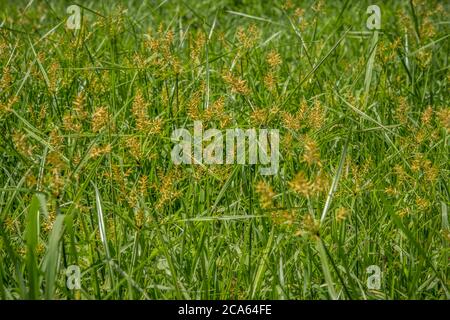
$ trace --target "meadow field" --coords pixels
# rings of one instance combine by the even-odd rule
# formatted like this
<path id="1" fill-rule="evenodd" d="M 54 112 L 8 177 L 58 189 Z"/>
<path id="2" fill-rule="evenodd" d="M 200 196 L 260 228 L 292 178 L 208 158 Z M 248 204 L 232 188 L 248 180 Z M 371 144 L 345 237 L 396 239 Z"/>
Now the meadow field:
<path id="1" fill-rule="evenodd" d="M 4 1 L 0 4 L 0 299 L 438 299 L 450 299 L 449 155 L 450 121 L 449 94 L 449 1 L 371 1 L 134 0 L 122 1 Z M 276 173 L 261 175 L 262 163 L 177 163 L 173 161 L 174 131 L 181 128 L 193 133 L 195 123 L 201 123 L 204 129 L 277 130 L 280 144 L 269 143 L 270 155 L 279 155 Z"/>

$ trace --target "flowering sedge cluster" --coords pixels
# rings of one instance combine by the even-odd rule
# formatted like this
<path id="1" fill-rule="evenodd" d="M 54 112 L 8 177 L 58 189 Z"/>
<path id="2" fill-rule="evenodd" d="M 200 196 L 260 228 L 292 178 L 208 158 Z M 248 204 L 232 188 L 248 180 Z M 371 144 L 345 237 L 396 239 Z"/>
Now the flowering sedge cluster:
<path id="1" fill-rule="evenodd" d="M 153 199 L 158 210 L 169 206 L 182 194 L 178 169 L 174 170 L 166 163 L 205 164 L 216 176 L 227 175 L 230 166 L 212 166 L 219 164 L 257 164 L 261 174 L 276 175 L 280 173 L 280 157 L 295 170 L 284 176 L 286 183 L 281 187 L 276 179 L 270 182 L 260 181 L 255 183 L 262 209 L 272 210 L 274 221 L 285 224 L 297 224 L 300 220 L 298 210 L 286 209 L 278 195 L 294 195 L 298 205 L 304 206 L 309 199 L 323 199 L 330 185 L 330 167 L 334 166 L 334 159 L 323 153 L 327 134 L 341 125 L 334 115 L 326 113 L 335 98 L 328 94 L 335 83 L 323 81 L 325 96 L 317 98 L 313 81 L 306 81 L 299 90 L 299 101 L 285 106 L 286 91 L 291 90 L 289 80 L 297 71 L 301 77 L 308 66 L 303 58 L 293 61 L 281 44 L 259 47 L 260 40 L 267 39 L 255 25 L 239 26 L 233 35 L 216 29 L 209 40 L 202 30 L 174 31 L 161 24 L 143 31 L 141 48 L 132 53 L 118 56 L 117 64 L 125 67 L 115 74 L 119 83 L 112 83 L 112 70 L 93 70 L 90 64 L 81 64 L 77 74 L 69 68 L 73 57 L 54 54 L 54 42 L 65 49 L 79 49 L 85 44 L 90 45 L 103 28 L 119 42 L 125 38 L 120 36 L 125 29 L 123 12 L 119 10 L 106 20 L 94 23 L 86 33 L 84 24 L 78 37 L 71 38 L 56 32 L 43 39 L 36 48 L 36 62 L 24 67 L 13 58 L 18 52 L 6 36 L 0 38 L 0 54 L 4 65 L 0 74 L 0 120 L 8 123 L 11 149 L 18 155 L 20 172 L 27 160 L 36 165 L 26 172 L 25 185 L 64 198 L 64 190 L 76 189 L 85 168 L 99 161 L 98 172 L 113 182 L 118 191 L 118 200 L 130 206 L 136 214 L 137 225 L 142 226 L 146 220 L 143 216 L 142 199 Z M 385 178 L 389 185 L 379 189 L 394 201 L 398 215 L 407 218 L 416 208 L 420 213 L 431 209 L 434 204 L 428 188 L 433 188 L 446 171 L 435 161 L 435 149 L 428 152 L 425 146 L 438 146 L 444 134 L 450 133 L 450 110 L 443 105 L 415 106 L 404 92 L 388 95 L 387 115 L 380 115 L 382 122 L 390 126 L 397 135 L 392 138 L 395 146 L 406 155 L 403 160 L 391 166 L 391 172 Z M 336 198 L 346 195 L 361 197 L 376 186 L 374 179 L 379 160 L 358 155 L 355 151 L 345 162 L 342 182 Z M 406 87 L 402 78 L 391 78 L 387 72 L 397 61 L 398 52 L 404 50 L 404 40 L 399 36 L 391 43 L 384 37 L 377 49 L 377 64 L 386 68 L 379 77 L 389 77 L 392 93 Z M 434 10 L 424 10 L 418 27 L 407 14 L 398 20 L 405 25 L 409 35 L 415 35 L 417 27 L 424 43 L 437 37 L 439 25 L 433 22 L 435 11 L 443 11 L 439 6 Z M 172 131 L 175 145 L 170 153 L 172 162 L 163 162 L 160 150 L 165 150 L 160 138 L 174 119 L 186 117 L 193 122 L 194 133 L 184 128 Z M 203 80 L 205 46 L 219 44 L 224 63 L 217 67 L 212 63 L 210 84 Z M 416 60 L 418 70 L 429 67 L 433 60 L 433 46 L 422 46 L 415 56 L 409 56 L 410 63 Z M 296 8 L 287 1 L 285 8 L 298 22 L 299 31 L 308 33 L 308 24 L 304 9 Z M 127 97 L 121 97 L 120 113 L 109 105 L 110 90 L 124 87 L 132 82 Z M 142 163 L 154 160 L 166 168 L 156 174 L 158 182 L 148 183 L 150 172 L 140 172 Z M 236 109 L 227 107 L 229 101 L 240 104 L 253 129 L 242 129 Z M 265 49 L 259 61 L 261 74 L 253 75 L 248 52 Z M 31 134 L 27 127 L 14 126 L 14 111 L 42 133 L 42 137 Z M 42 102 L 25 105 L 27 88 L 42 92 Z M 308 49 L 312 57 L 323 57 L 324 43 L 318 38 L 317 45 L 311 44 Z M 188 170 L 196 181 L 201 181 L 204 166 L 196 165 Z M 356 77 L 352 72 L 357 64 L 343 59 L 347 74 L 341 79 Z M 335 210 L 337 220 L 342 221 L 350 215 L 344 204 Z M 360 100 L 355 90 L 345 97 L 357 108 Z M 23 77 L 29 70 L 29 75 L 19 96 L 15 95 Z M 171 87 L 176 76 L 180 94 Z M 318 13 L 325 7 L 318 2 L 313 11 Z M 43 158 L 42 140 L 49 149 Z M 257 95 L 269 97 L 261 105 Z M 305 226 L 315 226 L 308 216 Z M 402 196 L 414 189 L 414 197 Z M 84 50 L 78 50 L 80 60 L 84 58 Z M 205 129 L 212 123 L 218 129 Z M 336 126 L 327 128 L 332 119 Z M 232 40 L 237 51 L 234 57 Z M 52 101 L 57 101 L 60 108 L 56 108 Z M 196 75 L 194 80 L 189 77 L 191 72 Z M 36 169 L 45 164 L 41 173 Z M 195 87 L 183 87 L 188 82 Z M 175 166 L 184 170 L 188 166 Z M 81 204 L 76 207 L 86 211 Z M 387 90 L 381 84 L 380 91 Z M 411 42 L 416 36 L 409 36 Z"/>
<path id="2" fill-rule="evenodd" d="M 259 172 L 263 175 L 273 175 L 278 172 L 279 160 L 279 131 L 276 129 L 259 129 L 258 133 L 256 129 L 226 129 L 225 138 L 220 130 L 212 128 L 203 131 L 203 126 L 201 121 L 194 121 L 194 128 L 193 137 L 187 129 L 177 129 L 172 132 L 172 140 L 177 142 L 173 148 L 171 153 L 172 161 L 176 164 L 231 164 L 235 163 L 240 164 L 258 164 L 266 165 L 271 164 L 267 167 L 260 167 Z M 210 142 L 204 147 L 203 142 Z M 248 152 L 245 149 L 248 141 Z M 246 159 L 248 154 L 248 162 Z"/>

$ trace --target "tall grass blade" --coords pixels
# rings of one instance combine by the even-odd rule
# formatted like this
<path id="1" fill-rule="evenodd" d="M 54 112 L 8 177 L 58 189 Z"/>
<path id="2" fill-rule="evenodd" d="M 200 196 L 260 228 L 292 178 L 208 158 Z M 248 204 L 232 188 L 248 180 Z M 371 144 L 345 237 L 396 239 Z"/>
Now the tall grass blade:
<path id="1" fill-rule="evenodd" d="M 39 236 L 39 201 L 36 195 L 33 195 L 32 200 L 27 212 L 26 221 L 25 237 L 27 250 L 26 253 L 26 260 L 28 280 L 28 299 L 39 299 L 39 281 L 40 271 L 38 267 L 37 260 L 37 248 Z"/>

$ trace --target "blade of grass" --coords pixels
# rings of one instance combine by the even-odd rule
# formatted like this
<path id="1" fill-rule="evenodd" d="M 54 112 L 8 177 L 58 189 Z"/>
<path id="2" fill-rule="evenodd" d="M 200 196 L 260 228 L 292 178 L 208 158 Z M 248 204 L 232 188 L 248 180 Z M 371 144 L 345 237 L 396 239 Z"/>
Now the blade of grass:
<path id="1" fill-rule="evenodd" d="M 331 299 L 336 300 L 338 299 L 338 296 L 335 290 L 334 285 L 330 271 L 327 259 L 327 255 L 326 253 L 322 242 L 321 239 L 317 239 L 316 244 L 316 249 L 318 250 L 321 263 L 324 276 L 328 291 L 331 298 Z"/>
<path id="2" fill-rule="evenodd" d="M 36 251 L 38 242 L 39 234 L 39 217 L 38 213 L 39 207 L 39 201 L 35 194 L 33 196 L 27 214 L 26 219 L 26 223 L 25 236 L 27 249 L 26 256 L 26 262 L 28 274 L 28 285 L 29 289 L 28 294 L 28 299 L 34 300 L 39 298 L 39 271 L 37 261 L 37 253 Z"/>
<path id="3" fill-rule="evenodd" d="M 335 194 L 340 177 L 346 157 L 348 144 L 348 140 L 347 140 L 344 146 L 338 166 L 338 167 L 334 176 L 331 187 L 327 196 L 326 202 L 324 207 L 320 221 L 321 225 L 324 221 L 326 215 L 331 203 L 334 192 Z"/>
<path id="4" fill-rule="evenodd" d="M 109 276 L 110 274 L 111 287 L 113 288 L 115 287 L 115 283 L 114 276 L 111 264 L 111 257 L 109 249 L 104 220 L 104 216 L 103 212 L 102 203 L 99 191 L 95 183 L 91 182 L 94 187 L 97 213 L 100 236 L 100 237 L 104 247 L 107 260 L 108 264 Z"/>
<path id="5" fill-rule="evenodd" d="M 59 246 L 61 237 L 63 233 L 63 229 L 64 215 L 58 215 L 55 220 L 50 236 L 48 244 L 48 248 L 44 259 L 45 281 L 46 286 L 45 289 L 45 295 L 46 299 L 50 300 L 54 298 L 54 295 L 56 284 L 58 266 L 59 252 Z"/>
<path id="6" fill-rule="evenodd" d="M 251 291 L 251 299 L 255 299 L 257 294 L 260 290 L 261 282 L 262 284 L 263 277 L 267 267 L 267 260 L 269 255 L 272 250 L 272 245 L 275 233 L 273 227 L 271 231 L 270 230 L 270 235 L 265 248 L 262 254 L 257 271 L 255 277 L 253 281 L 253 285 Z"/>

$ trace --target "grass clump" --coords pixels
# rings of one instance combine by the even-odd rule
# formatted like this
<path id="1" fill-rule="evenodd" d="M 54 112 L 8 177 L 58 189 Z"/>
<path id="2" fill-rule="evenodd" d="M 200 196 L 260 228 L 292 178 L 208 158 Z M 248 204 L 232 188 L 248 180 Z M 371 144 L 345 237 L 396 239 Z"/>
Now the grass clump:
<path id="1" fill-rule="evenodd" d="M 449 135 L 448 8 L 440 1 L 403 1 L 381 3 L 382 30 L 367 31 L 367 2 L 310 1 L 298 6 L 295 1 L 266 3 L 255 1 L 201 1 L 82 2 L 80 29 L 67 29 L 67 2 L 2 2 L 0 36 L 0 298 L 5 299 L 250 299 L 449 299 L 448 272 L 450 231 L 448 221 L 449 189 Z M 205 128 L 271 128 L 280 130 L 280 170 L 275 176 L 260 176 L 257 165 L 174 165 L 170 158 L 172 130 L 192 127 L 195 120 L 202 120 Z M 368 268 L 376 264 L 382 271 L 380 288 L 367 288 Z M 80 288 L 68 288 L 66 270 L 74 265 L 80 268 Z"/>

